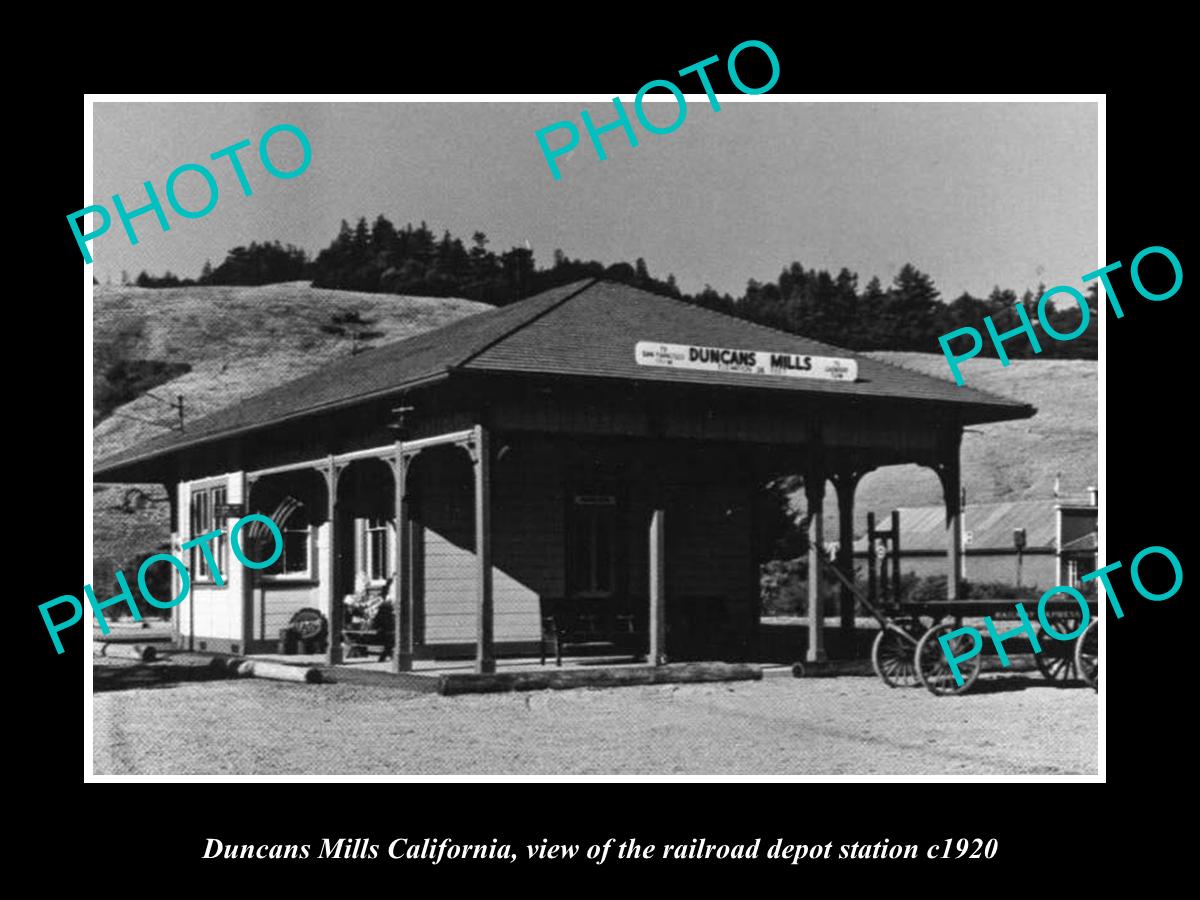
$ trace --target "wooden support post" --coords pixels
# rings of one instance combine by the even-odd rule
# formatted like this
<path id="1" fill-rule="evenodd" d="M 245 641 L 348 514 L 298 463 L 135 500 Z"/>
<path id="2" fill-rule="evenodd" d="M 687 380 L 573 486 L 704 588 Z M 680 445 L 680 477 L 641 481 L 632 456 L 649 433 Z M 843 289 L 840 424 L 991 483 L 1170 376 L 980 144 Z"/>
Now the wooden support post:
<path id="1" fill-rule="evenodd" d="M 179 514 L 179 484 L 166 481 L 165 485 L 169 506 L 169 525 L 170 533 L 169 553 L 182 559 L 183 554 L 180 548 L 181 542 L 180 534 L 183 528 Z M 171 610 L 172 646 L 181 648 L 181 615 L 180 607 L 177 603 Z M 178 569 L 172 565 L 170 574 L 172 597 L 179 597 L 181 590 L 181 579 Z"/>
<path id="2" fill-rule="evenodd" d="M 177 488 L 177 492 L 179 508 L 179 529 L 180 535 L 188 533 L 186 529 L 192 524 L 192 510 L 191 485 L 187 482 L 180 482 Z M 188 628 L 187 650 L 190 652 L 196 650 L 195 609 L 195 594 L 193 593 L 186 599 Z M 180 548 L 180 556 L 188 567 L 191 568 L 191 557 L 184 555 L 181 539 Z"/>
<path id="3" fill-rule="evenodd" d="M 333 457 L 329 456 L 323 471 L 327 485 L 328 554 L 329 570 L 326 574 L 325 584 L 329 609 L 327 657 L 328 665 L 340 665 L 343 661 L 342 639 L 344 619 L 343 601 L 338 589 L 339 585 L 338 572 L 337 501 L 339 472 Z"/>
<path id="4" fill-rule="evenodd" d="M 838 502 L 839 516 L 839 545 L 837 566 L 849 582 L 854 582 L 853 532 L 854 500 L 857 483 L 862 474 L 856 471 L 843 470 L 834 479 Z M 842 584 L 840 590 L 840 626 L 843 655 L 850 659 L 854 654 L 855 624 L 855 599 L 853 593 L 846 584 Z"/>
<path id="5" fill-rule="evenodd" d="M 948 572 L 947 583 L 947 600 L 958 600 L 961 593 L 962 517 L 960 451 L 962 432 L 957 425 L 944 442 L 935 467 L 942 484 L 946 513 L 947 553 Z"/>
<path id="6" fill-rule="evenodd" d="M 255 589 L 259 582 L 259 571 L 242 567 L 241 579 L 241 634 L 240 649 L 242 653 L 249 653 L 255 638 L 254 624 L 255 612 Z M 245 472 L 240 472 L 232 476 L 229 495 L 230 502 L 240 503 L 245 515 L 253 511 L 251 500 L 252 480 L 246 477 Z M 232 535 L 232 523 L 226 526 L 226 535 Z M 229 560 L 234 560 L 231 547 Z M 232 491 L 236 483 L 237 491 Z"/>
<path id="7" fill-rule="evenodd" d="M 880 602 L 876 572 L 876 533 L 875 516 L 873 512 L 867 512 L 867 564 L 868 586 L 868 599 L 876 605 Z"/>
<path id="8" fill-rule="evenodd" d="M 947 518 L 948 565 L 947 600 L 956 600 L 960 598 L 961 588 L 961 559 L 962 545 L 961 510 L 956 493 L 954 499 L 948 500 L 946 512 Z"/>
<path id="9" fill-rule="evenodd" d="M 808 559 L 808 643 L 806 662 L 823 662 L 827 659 L 824 644 L 824 622 L 823 581 L 821 569 L 823 548 L 823 503 L 825 491 L 825 475 L 818 467 L 811 467 L 805 476 L 805 488 L 807 503 L 806 513 L 809 517 L 808 536 L 809 540 Z"/>
<path id="10" fill-rule="evenodd" d="M 495 672 L 493 630 L 493 589 L 491 551 L 490 504 L 491 484 L 490 461 L 490 444 L 487 428 L 477 424 L 474 429 L 473 450 L 475 474 L 475 532 L 478 587 L 477 594 L 477 639 L 476 672 L 480 674 Z"/>
<path id="11" fill-rule="evenodd" d="M 182 632 L 180 607 L 177 603 L 171 610 L 171 635 L 173 647 L 182 649 Z M 184 555 L 181 550 L 181 540 L 178 532 L 172 531 L 169 540 L 169 553 L 182 560 Z M 172 564 L 171 569 L 171 596 L 176 598 L 180 595 L 182 586 L 180 574 L 177 568 Z"/>
<path id="12" fill-rule="evenodd" d="M 746 609 L 745 640 L 741 642 L 741 650 L 747 655 L 742 658 L 754 658 L 751 648 L 757 648 L 760 640 L 760 622 L 762 611 L 761 587 L 762 579 L 759 551 L 761 525 L 759 521 L 759 501 L 760 479 L 753 457 L 749 457 L 746 462 L 748 475 L 747 496 L 747 508 L 749 539 L 748 603 Z"/>
<path id="13" fill-rule="evenodd" d="M 410 583 L 412 607 L 412 640 L 414 657 L 416 653 L 416 648 L 424 644 L 425 626 L 425 610 L 424 601 L 425 579 L 424 571 L 425 559 L 425 529 L 419 518 L 419 509 L 414 506 L 411 490 L 409 494 L 409 521 L 408 525 L 410 544 L 409 561 Z"/>
<path id="14" fill-rule="evenodd" d="M 665 565 L 666 561 L 665 526 L 665 506 L 662 495 L 656 492 L 650 519 L 649 537 L 649 639 L 648 662 L 653 666 L 663 665 L 667 660 L 665 643 L 666 633 L 665 612 L 666 590 Z"/>
<path id="15" fill-rule="evenodd" d="M 892 551 L 891 561 L 892 565 L 892 589 L 894 601 L 898 604 L 901 600 L 901 564 L 900 515 L 899 510 L 893 509 L 891 513 Z"/>
<path id="16" fill-rule="evenodd" d="M 413 649 L 413 627 L 411 577 L 411 554 L 409 512 L 407 496 L 407 475 L 408 461 L 404 455 L 401 442 L 397 441 L 393 467 L 394 481 L 394 524 L 395 542 L 394 579 L 392 584 L 394 637 L 393 658 L 393 672 L 411 671 L 412 667 Z"/>

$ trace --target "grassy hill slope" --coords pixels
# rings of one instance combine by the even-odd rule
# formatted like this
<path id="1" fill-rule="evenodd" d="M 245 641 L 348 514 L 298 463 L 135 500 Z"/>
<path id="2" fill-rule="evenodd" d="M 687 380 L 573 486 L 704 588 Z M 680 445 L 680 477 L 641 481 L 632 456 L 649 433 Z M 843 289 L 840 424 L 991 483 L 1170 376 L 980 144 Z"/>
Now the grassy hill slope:
<path id="1" fill-rule="evenodd" d="M 351 341 L 322 330 L 337 313 L 357 313 L 365 320 L 377 320 L 370 330 L 383 333 L 372 344 L 392 342 L 492 307 L 466 300 L 412 297 L 324 290 L 300 282 L 254 287 L 194 287 L 165 289 L 96 286 L 94 322 L 94 376 L 99 382 L 106 368 L 121 360 L 151 360 L 188 363 L 191 371 L 154 389 L 155 394 L 171 399 L 183 393 L 188 420 L 212 413 L 245 397 L 303 375 L 351 352 Z M 164 432 L 162 428 L 114 415 L 95 428 L 95 453 L 101 457 Z M 159 401 L 144 396 L 121 407 L 118 412 L 143 419 L 170 419 L 173 413 Z"/>
<path id="2" fill-rule="evenodd" d="M 1039 412 L 1030 419 L 974 426 L 965 433 L 962 448 L 963 482 L 969 503 L 1051 498 L 1056 476 L 1061 473 L 1061 493 L 1079 498 L 1085 495 L 1088 486 L 1097 484 L 1097 362 L 1088 360 L 1018 360 L 1003 368 L 998 360 L 977 358 L 963 365 L 967 385 L 1033 404 Z M 855 502 L 859 521 L 869 509 L 881 514 L 897 507 L 942 503 L 940 485 L 933 471 L 910 465 L 881 469 L 862 479 Z M 936 377 L 952 380 L 943 355 L 902 352 L 878 352 L 876 358 Z"/>

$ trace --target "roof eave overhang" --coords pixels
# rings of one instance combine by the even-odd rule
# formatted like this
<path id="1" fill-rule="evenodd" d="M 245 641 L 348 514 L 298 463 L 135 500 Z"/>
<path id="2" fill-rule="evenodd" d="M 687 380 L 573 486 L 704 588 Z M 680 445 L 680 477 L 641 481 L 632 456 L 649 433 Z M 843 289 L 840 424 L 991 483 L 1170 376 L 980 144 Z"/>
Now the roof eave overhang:
<path id="1" fill-rule="evenodd" d="M 203 447 L 208 447 L 268 428 L 352 407 L 367 402 L 403 393 L 447 380 L 451 370 L 445 369 L 437 373 L 384 389 L 316 406 L 274 419 L 267 423 L 257 423 L 206 435 L 110 463 L 102 460 L 94 465 L 93 478 L 94 483 L 122 483 L 151 482 L 160 480 L 162 466 L 170 464 L 173 458 Z"/>
<path id="2" fill-rule="evenodd" d="M 302 420 L 447 381 L 451 376 L 475 378 L 534 380 L 552 377 L 556 380 L 579 384 L 603 382 L 612 383 L 624 382 L 638 389 L 657 390 L 713 391 L 726 395 L 762 392 L 759 387 L 720 384 L 705 385 L 683 382 L 580 376 L 531 372 L 509 372 L 479 368 L 446 368 L 433 374 L 384 389 L 315 406 L 262 423 L 256 423 L 201 436 L 123 459 L 98 461 L 93 470 L 94 483 L 132 483 L 161 481 L 177 459 L 198 449 L 211 447 L 264 429 Z M 939 409 L 963 426 L 1029 418 L 1038 411 L 1029 404 L 1013 404 L 961 402 L 924 398 L 870 396 L 833 393 L 778 391 L 779 399 L 803 399 L 820 404 L 835 404 L 850 401 L 856 404 L 877 405 L 903 404 L 914 408 Z"/>
<path id="3" fill-rule="evenodd" d="M 921 409 L 941 410 L 963 425 L 980 424 L 1030 418 L 1037 413 L 1037 407 L 1015 401 L 1007 402 L 942 400 L 934 398 L 852 394 L 814 391 L 775 390 L 770 393 L 782 400 L 792 399 L 827 405 L 851 402 L 855 404 L 886 405 L 900 404 Z M 762 397 L 763 387 L 748 385 L 744 386 L 721 383 L 708 385 L 694 382 L 652 379 L 635 379 L 598 375 L 565 375 L 560 373 L 490 369 L 469 366 L 454 371 L 455 376 L 461 378 L 500 378 L 530 381 L 552 379 L 556 382 L 580 385 L 625 383 L 639 390 L 686 391 L 700 391 L 730 396 L 751 394 Z"/>

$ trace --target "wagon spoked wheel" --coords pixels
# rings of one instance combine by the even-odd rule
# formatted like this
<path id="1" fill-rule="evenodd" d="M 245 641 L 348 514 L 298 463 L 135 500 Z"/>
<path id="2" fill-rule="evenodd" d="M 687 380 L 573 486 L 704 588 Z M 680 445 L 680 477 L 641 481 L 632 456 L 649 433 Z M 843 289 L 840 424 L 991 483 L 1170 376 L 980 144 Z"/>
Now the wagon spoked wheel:
<path id="1" fill-rule="evenodd" d="M 915 652 L 918 639 L 898 625 L 891 625 L 880 630 L 874 641 L 872 649 L 872 661 L 875 672 L 884 683 L 893 688 L 918 686 L 920 682 L 915 663 Z"/>
<path id="2" fill-rule="evenodd" d="M 1079 673 L 1093 689 L 1098 691 L 1098 620 L 1094 619 L 1076 642 L 1075 653 L 1075 664 Z"/>
<path id="3" fill-rule="evenodd" d="M 1041 652 L 1033 655 L 1038 669 L 1046 679 L 1060 686 L 1069 684 L 1078 678 L 1078 671 L 1075 659 L 1075 639 L 1065 641 L 1057 639 L 1047 633 L 1044 627 L 1039 626 L 1038 637 Z M 1070 634 L 1079 628 L 1078 618 L 1057 619 L 1052 624 L 1056 632 L 1063 634 Z"/>
<path id="4" fill-rule="evenodd" d="M 932 693 L 939 696 L 965 693 L 974 685 L 981 668 L 981 659 L 979 654 L 959 662 L 959 670 L 963 683 L 958 685 L 939 638 L 957 629 L 951 622 L 930 627 L 920 639 L 915 654 L 915 660 L 921 682 Z M 975 646 L 968 635 L 961 635 L 948 642 L 950 652 L 956 656 L 963 655 Z"/>

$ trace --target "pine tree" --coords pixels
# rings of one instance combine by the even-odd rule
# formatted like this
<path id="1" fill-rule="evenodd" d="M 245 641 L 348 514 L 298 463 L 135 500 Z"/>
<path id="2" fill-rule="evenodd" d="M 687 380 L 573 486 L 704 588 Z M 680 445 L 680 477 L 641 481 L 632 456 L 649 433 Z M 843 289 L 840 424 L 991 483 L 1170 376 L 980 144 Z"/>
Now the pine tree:
<path id="1" fill-rule="evenodd" d="M 359 253 L 364 253 L 370 249 L 371 243 L 371 233 L 366 221 L 365 217 L 360 217 L 353 232 L 352 245 L 355 251 Z"/>
<path id="2" fill-rule="evenodd" d="M 910 263 L 905 264 L 894 280 L 885 303 L 885 317 L 895 337 L 896 346 L 892 349 L 929 351 L 936 348 L 936 336 L 945 320 L 944 307 L 940 302 L 940 295 L 931 277 L 922 272 Z M 934 341 L 933 348 L 929 344 L 930 340 Z"/>
<path id="3" fill-rule="evenodd" d="M 388 255 L 392 252 L 396 239 L 396 230 L 394 226 L 386 217 L 381 214 L 376 219 L 371 228 L 370 241 L 371 251 L 378 265 L 386 267 L 388 260 Z"/>
<path id="4" fill-rule="evenodd" d="M 472 236 L 472 247 L 469 254 L 472 279 L 476 281 L 483 281 L 489 277 L 491 268 L 490 259 L 492 255 L 487 250 L 488 239 L 485 233 L 481 231 L 475 231 Z"/>
<path id="5" fill-rule="evenodd" d="M 881 322 L 884 307 L 887 297 L 880 280 L 877 276 L 873 276 L 864 289 L 859 302 L 859 312 L 860 334 L 856 349 L 872 350 L 887 348 L 888 335 Z"/>

